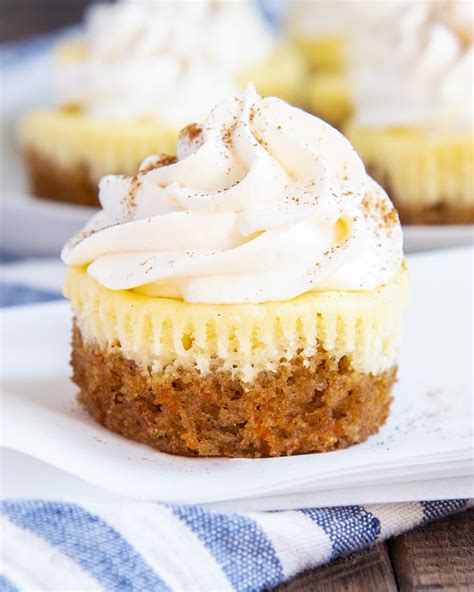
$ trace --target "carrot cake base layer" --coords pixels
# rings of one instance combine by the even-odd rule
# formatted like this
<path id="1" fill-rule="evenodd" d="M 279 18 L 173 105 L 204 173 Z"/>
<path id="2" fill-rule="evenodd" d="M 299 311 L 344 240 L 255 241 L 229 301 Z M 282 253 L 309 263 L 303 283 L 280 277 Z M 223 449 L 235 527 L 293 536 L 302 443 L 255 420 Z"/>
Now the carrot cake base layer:
<path id="1" fill-rule="evenodd" d="M 400 219 L 403 224 L 434 225 L 439 224 L 474 224 L 474 203 L 466 203 L 461 200 L 445 199 L 441 198 L 435 203 L 424 204 L 424 200 L 418 198 L 412 205 L 408 205 L 402 196 L 398 197 L 391 181 L 390 175 L 379 167 L 368 163 L 366 168 L 369 174 L 383 186 L 392 200 L 399 214 Z"/>
<path id="2" fill-rule="evenodd" d="M 429 206 L 422 208 L 414 208 L 397 206 L 396 196 L 393 201 L 397 208 L 399 213 L 400 219 L 404 224 L 423 225 L 458 224 L 474 224 L 474 206 L 461 206 L 457 207 L 445 202 L 441 202 L 435 205 Z"/>
<path id="3" fill-rule="evenodd" d="M 252 382 L 244 382 L 224 370 L 201 374 L 198 369 L 167 367 L 157 373 L 124 357 L 118 344 L 105 350 L 94 342 L 85 342 L 78 327 L 74 324 L 72 358 L 73 380 L 79 387 L 79 401 L 97 422 L 113 431 L 167 453 L 189 456 L 264 457 L 328 451 L 346 447 L 365 440 L 385 422 L 391 401 L 391 391 L 396 375 L 396 367 L 379 374 L 355 372 L 346 356 L 337 362 L 320 346 L 310 359 L 297 356 L 287 362 L 283 360 L 277 371 L 260 371 Z"/>
<path id="4" fill-rule="evenodd" d="M 28 173 L 31 191 L 35 196 L 54 200 L 82 205 L 98 207 L 98 181 L 90 172 L 86 163 L 64 166 L 54 161 L 32 148 L 28 148 L 24 154 L 24 159 Z"/>

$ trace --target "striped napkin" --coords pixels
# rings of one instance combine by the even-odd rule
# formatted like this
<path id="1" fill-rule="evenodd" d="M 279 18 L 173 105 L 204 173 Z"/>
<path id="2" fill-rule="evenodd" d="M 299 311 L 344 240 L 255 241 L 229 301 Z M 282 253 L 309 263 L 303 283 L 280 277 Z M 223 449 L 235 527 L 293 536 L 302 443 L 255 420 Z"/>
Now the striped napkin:
<path id="1" fill-rule="evenodd" d="M 27 590 L 32 591 L 123 591 L 256 592 L 274 587 L 304 570 L 327 562 L 345 554 L 365 548 L 403 531 L 466 508 L 469 504 L 464 500 L 312 509 L 261 513 L 219 513 L 192 506 L 173 506 L 141 502 L 86 502 L 79 504 L 53 502 L 8 500 L 1 503 L 2 561 L 1 591 Z"/>
<path id="2" fill-rule="evenodd" d="M 303 571 L 365 548 L 414 527 L 465 509 L 472 504 L 467 500 L 456 500 L 308 509 L 293 511 L 235 513 L 211 511 L 198 506 L 168 505 L 148 502 L 88 500 L 72 503 L 22 499 L 1 501 L 0 531 L 3 538 L 0 592 L 27 591 L 168 591 L 211 592 L 240 591 L 256 592 L 274 587 Z M 51 260 L 16 260 L 3 254 L 0 259 L 0 303 L 2 307 L 60 299 L 61 264 Z"/>

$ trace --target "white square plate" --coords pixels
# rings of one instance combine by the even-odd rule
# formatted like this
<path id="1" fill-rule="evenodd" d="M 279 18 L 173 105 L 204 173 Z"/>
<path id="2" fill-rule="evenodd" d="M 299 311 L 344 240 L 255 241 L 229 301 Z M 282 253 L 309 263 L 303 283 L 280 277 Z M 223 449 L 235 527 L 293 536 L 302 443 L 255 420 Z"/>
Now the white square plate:
<path id="1" fill-rule="evenodd" d="M 279 504 L 261 502 L 260 510 L 283 506 L 281 500 L 317 492 L 321 501 L 327 491 L 327 504 L 331 503 L 330 492 L 357 491 L 352 503 L 399 500 L 402 487 L 410 499 L 426 499 L 427 487 L 419 487 L 420 498 L 406 483 L 443 481 L 444 496 L 450 479 L 454 479 L 450 497 L 468 496 L 472 489 L 467 478 L 472 475 L 472 281 L 473 249 L 451 251 L 412 256 L 409 261 L 412 280 L 411 300 L 406 318 L 406 333 L 400 357 L 400 372 L 390 419 L 380 432 L 362 444 L 337 452 L 270 459 L 190 459 L 164 454 L 116 435 L 94 423 L 75 402 L 75 388 L 69 381 L 69 348 L 70 316 L 67 304 L 63 302 L 13 308 L 2 311 L 2 389 L 2 445 L 34 457 L 91 483 L 120 495 L 180 503 L 205 503 L 280 497 Z M 368 493 L 378 487 L 378 500 Z"/>

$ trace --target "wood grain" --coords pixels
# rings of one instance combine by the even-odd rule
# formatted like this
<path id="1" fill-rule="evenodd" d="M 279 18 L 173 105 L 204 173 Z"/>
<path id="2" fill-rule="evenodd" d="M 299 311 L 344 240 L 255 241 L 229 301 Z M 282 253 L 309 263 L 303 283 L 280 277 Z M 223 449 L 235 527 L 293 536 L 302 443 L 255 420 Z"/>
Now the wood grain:
<path id="1" fill-rule="evenodd" d="M 433 523 L 405 534 L 390 542 L 388 546 L 396 578 L 401 592 L 447 591 L 458 592 L 466 592 L 474 589 L 474 510 L 469 510 L 439 522 Z"/>
<path id="2" fill-rule="evenodd" d="M 388 553 L 385 544 L 380 544 L 368 550 L 342 558 L 326 566 L 305 572 L 288 583 L 276 588 L 274 592 L 395 592 L 397 588 Z"/>

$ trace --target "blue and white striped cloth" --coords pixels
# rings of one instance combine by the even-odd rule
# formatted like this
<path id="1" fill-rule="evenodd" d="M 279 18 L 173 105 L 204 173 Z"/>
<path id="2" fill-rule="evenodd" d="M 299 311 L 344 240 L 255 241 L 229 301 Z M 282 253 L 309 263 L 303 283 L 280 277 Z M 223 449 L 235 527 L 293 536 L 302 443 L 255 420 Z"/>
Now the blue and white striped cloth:
<path id="1" fill-rule="evenodd" d="M 0 592 L 27 591 L 47 591 L 68 592 L 105 591 L 156 592 L 165 591 L 214 592 L 237 591 L 256 592 L 274 587 L 305 570 L 325 563 L 343 555 L 363 549 L 414 527 L 465 509 L 471 504 L 466 500 L 439 501 L 266 512 L 237 513 L 212 511 L 198 506 L 177 506 L 135 501 L 84 501 L 73 503 L 21 499 L 2 501 L 0 522 L 2 562 L 0 580 Z M 3 255 L 0 270 L 0 298 L 2 307 L 60 298 L 59 285 L 60 267 L 49 261 L 16 261 Z M 58 285 L 40 279 L 45 269 L 58 271 Z"/>
<path id="2" fill-rule="evenodd" d="M 239 591 L 254 592 L 269 589 L 305 570 L 351 552 L 360 550 L 406 530 L 464 509 L 468 506 L 466 500 L 410 503 L 361 507 L 355 506 L 261 513 L 219 513 L 192 506 L 170 506 L 141 502 L 84 502 L 80 504 L 57 502 L 7 500 L 1 503 L 1 519 L 3 574 L 0 578 L 0 591 L 106 591 L 155 592 L 168 591 L 211 592 Z"/>

